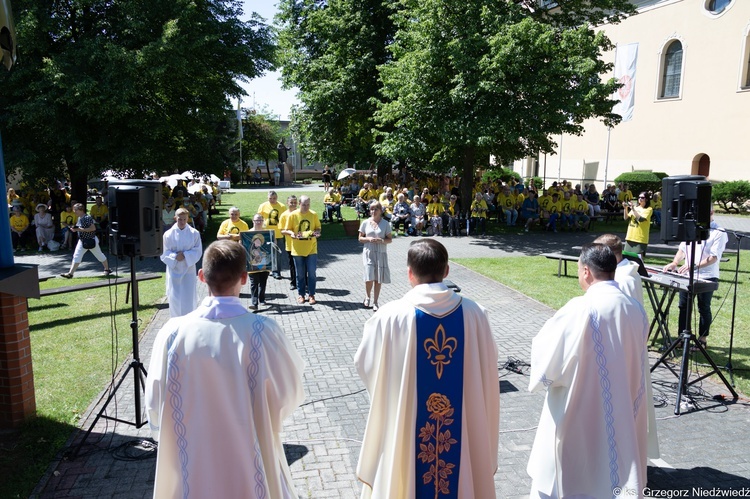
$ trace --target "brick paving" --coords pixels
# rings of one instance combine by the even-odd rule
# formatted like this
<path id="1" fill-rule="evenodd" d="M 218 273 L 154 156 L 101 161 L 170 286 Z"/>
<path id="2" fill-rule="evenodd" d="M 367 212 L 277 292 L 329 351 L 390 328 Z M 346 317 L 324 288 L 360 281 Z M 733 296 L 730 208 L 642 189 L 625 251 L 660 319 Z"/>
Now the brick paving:
<path id="1" fill-rule="evenodd" d="M 305 360 L 305 403 L 286 422 L 283 437 L 296 489 L 300 497 L 321 498 L 358 498 L 360 486 L 354 475 L 368 408 L 367 397 L 353 367 L 353 357 L 361 337 L 362 324 L 373 313 L 360 305 L 363 297 L 361 247 L 354 240 L 319 241 L 318 305 L 296 305 L 295 292 L 289 290 L 288 271 L 284 266 L 285 281 L 268 280 L 268 307 L 260 312 L 280 322 Z M 698 410 L 674 417 L 675 376 L 660 367 L 653 378 L 662 458 L 649 466 L 649 484 L 654 490 L 685 490 L 683 497 L 697 497 L 702 491 L 691 487 L 747 488 L 750 496 L 750 431 L 750 407 L 745 396 L 732 405 L 713 401 L 710 396 L 728 393 L 715 375 L 701 383 L 709 397 L 698 400 Z M 527 376 L 501 368 L 508 357 L 529 361 L 531 339 L 555 310 L 453 262 L 449 277 L 466 295 L 488 308 L 493 332 L 499 348 L 499 379 L 501 414 L 499 469 L 495 477 L 497 498 L 526 498 L 531 483 L 525 471 L 544 395 L 527 391 Z M 139 445 L 150 437 L 147 429 L 101 419 L 76 459 L 66 457 L 82 432 L 72 436 L 60 459 L 53 462 L 31 496 L 40 498 L 151 497 L 154 477 L 154 453 Z M 492 238 L 442 238 L 452 258 L 534 255 L 588 242 L 594 237 L 588 234 L 525 234 L 521 232 Z M 405 253 L 411 238 L 398 237 L 388 249 L 393 283 L 382 287 L 381 304 L 398 298 L 407 291 Z M 128 421 L 135 420 L 132 374 L 118 390 L 116 404 L 111 402 L 108 413 Z M 18 263 L 39 263 L 41 277 L 66 271 L 70 255 L 46 255 L 16 258 Z M 153 337 L 168 318 L 168 310 L 161 309 L 146 326 L 140 345 L 141 361 L 148 367 Z M 90 426 L 106 396 L 106 388 L 90 406 L 79 425 L 84 430 Z M 100 265 L 88 256 L 77 275 L 99 273 Z M 139 270 L 160 270 L 160 260 L 152 258 L 137 262 Z M 750 223 L 742 219 L 731 230 L 750 230 Z M 241 297 L 249 306 L 249 283 Z M 127 262 L 121 263 L 120 272 L 127 272 Z"/>

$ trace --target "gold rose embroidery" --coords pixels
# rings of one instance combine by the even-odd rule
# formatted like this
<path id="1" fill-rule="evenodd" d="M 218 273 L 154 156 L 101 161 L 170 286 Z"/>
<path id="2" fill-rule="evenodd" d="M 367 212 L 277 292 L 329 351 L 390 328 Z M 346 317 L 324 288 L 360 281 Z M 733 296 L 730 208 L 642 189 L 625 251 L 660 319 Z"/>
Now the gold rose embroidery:
<path id="1" fill-rule="evenodd" d="M 446 337 L 445 330 L 441 323 L 436 330 L 434 338 L 427 339 L 424 343 L 424 348 L 427 353 L 432 365 L 436 366 L 436 373 L 439 380 L 442 375 L 444 366 L 449 364 L 453 353 L 457 347 L 457 340 L 453 337 Z M 432 359 L 433 352 L 435 355 Z"/>
<path id="2" fill-rule="evenodd" d="M 446 396 L 438 393 L 432 393 L 426 402 L 427 408 L 430 413 L 429 418 L 435 420 L 435 425 L 428 421 L 420 430 L 419 436 L 421 440 L 419 458 L 423 463 L 430 462 L 429 471 L 423 474 L 423 484 L 435 483 L 435 499 L 441 494 L 449 494 L 450 481 L 448 477 L 455 466 L 453 463 L 447 463 L 439 457 L 441 453 L 449 451 L 451 445 L 456 444 L 457 440 L 452 438 L 450 429 L 441 430 L 453 423 L 452 417 L 454 410 Z"/>

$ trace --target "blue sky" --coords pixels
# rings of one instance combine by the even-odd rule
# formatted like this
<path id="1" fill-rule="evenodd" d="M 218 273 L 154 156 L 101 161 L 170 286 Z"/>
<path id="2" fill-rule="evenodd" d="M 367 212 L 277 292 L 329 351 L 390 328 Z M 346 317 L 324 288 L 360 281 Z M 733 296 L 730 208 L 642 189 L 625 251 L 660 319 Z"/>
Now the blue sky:
<path id="1" fill-rule="evenodd" d="M 292 105 L 299 104 L 295 90 L 281 90 L 280 72 L 273 72 L 252 80 L 248 83 L 241 84 L 248 94 L 242 101 L 242 108 L 252 108 L 254 104 L 257 109 L 261 110 L 265 107 L 275 115 L 280 115 L 282 120 L 289 120 L 289 112 Z M 247 15 L 254 11 L 265 19 L 267 23 L 272 23 L 277 10 L 277 0 L 244 0 L 244 10 Z"/>

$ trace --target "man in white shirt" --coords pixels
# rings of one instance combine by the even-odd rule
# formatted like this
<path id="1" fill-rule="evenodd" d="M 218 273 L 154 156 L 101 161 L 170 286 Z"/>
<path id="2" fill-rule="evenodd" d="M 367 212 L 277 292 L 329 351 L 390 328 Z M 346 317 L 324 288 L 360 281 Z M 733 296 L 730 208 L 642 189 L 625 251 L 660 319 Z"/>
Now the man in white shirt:
<path id="1" fill-rule="evenodd" d="M 529 391 L 546 389 L 545 401 L 527 469 L 532 479 L 531 498 L 554 498 L 571 497 L 592 498 L 613 497 L 619 488 L 624 495 L 638 496 L 647 482 L 647 457 L 648 405 L 646 384 L 648 323 L 644 309 L 636 300 L 622 293 L 615 282 L 616 257 L 606 245 L 584 245 L 578 264 L 578 281 L 585 294 L 572 299 L 549 320 L 533 340 Z"/>
<path id="2" fill-rule="evenodd" d="M 355 357 L 356 368 L 370 395 L 370 408 L 356 475 L 363 483 L 362 498 L 398 498 L 433 497 L 438 490 L 463 498 L 488 498 L 496 496 L 493 476 L 497 469 L 499 421 L 499 394 L 497 364 L 497 348 L 490 329 L 487 313 L 483 307 L 451 290 L 442 282 L 448 273 L 448 253 L 444 246 L 433 239 L 420 239 L 412 244 L 407 253 L 408 279 L 413 288 L 401 299 L 383 305 L 365 324 L 363 338 Z"/>
<path id="3" fill-rule="evenodd" d="M 151 431 L 159 445 L 153 497 L 282 498 L 297 498 L 280 437 L 283 421 L 304 401 L 302 374 L 304 363 L 277 323 L 269 318 L 249 312 L 238 297 L 248 278 L 246 252 L 243 246 L 231 240 L 221 240 L 213 243 L 206 249 L 199 279 L 208 285 L 209 295 L 195 311 L 167 322 L 156 336 L 148 372 L 145 400 Z"/>
<path id="4" fill-rule="evenodd" d="M 711 210 L 711 217 L 709 237 L 704 241 L 695 241 L 695 261 L 694 278 L 718 282 L 720 270 L 719 266 L 722 255 L 728 241 L 727 233 L 712 219 L 715 211 Z M 714 290 L 696 294 L 699 314 L 699 322 L 698 341 L 706 346 L 712 320 L 711 302 Z M 682 274 L 687 274 L 690 269 L 691 249 L 687 242 L 682 241 L 673 260 L 664 267 L 664 271 L 676 271 Z M 681 291 L 679 297 L 679 332 L 685 331 L 687 325 L 687 306 L 688 296 L 686 292 Z"/>

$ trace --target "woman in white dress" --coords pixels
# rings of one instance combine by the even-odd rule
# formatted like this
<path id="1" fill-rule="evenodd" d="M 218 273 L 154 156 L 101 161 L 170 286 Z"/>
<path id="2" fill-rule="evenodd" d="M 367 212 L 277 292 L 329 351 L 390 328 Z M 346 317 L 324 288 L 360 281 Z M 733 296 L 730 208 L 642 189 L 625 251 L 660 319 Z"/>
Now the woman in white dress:
<path id="1" fill-rule="evenodd" d="M 49 241 L 54 240 L 55 230 L 52 215 L 47 210 L 47 204 L 39 203 L 36 208 L 37 212 L 34 216 L 34 222 L 36 229 L 36 235 L 39 248 L 38 251 L 42 251 Z"/>
<path id="2" fill-rule="evenodd" d="M 362 304 L 367 308 L 371 307 L 370 295 L 374 288 L 372 304 L 373 312 L 379 309 L 378 300 L 382 284 L 390 284 L 390 274 L 388 264 L 386 244 L 392 243 L 391 224 L 383 218 L 383 207 L 377 200 L 372 200 L 369 205 L 371 217 L 363 221 L 359 229 L 359 242 L 364 243 L 363 258 L 366 296 Z"/>

